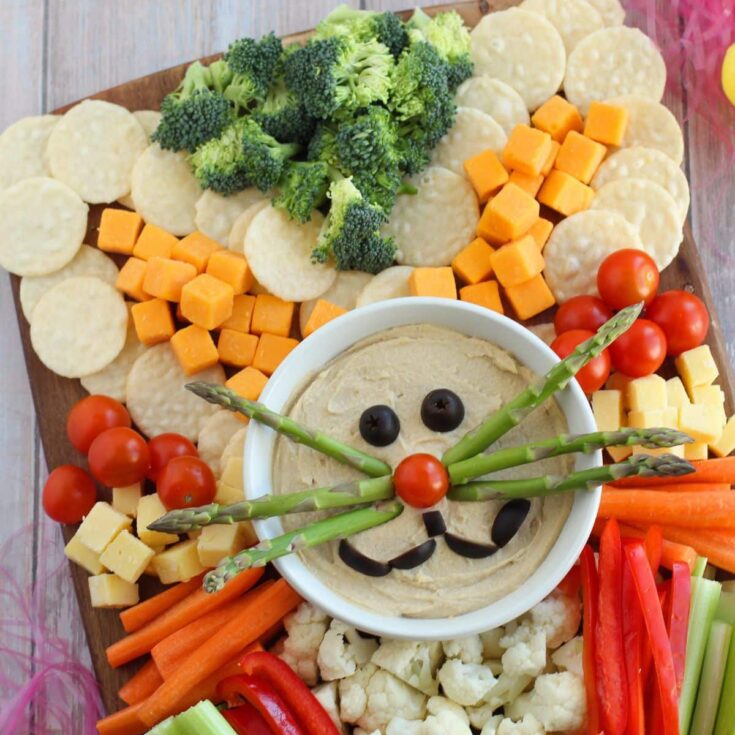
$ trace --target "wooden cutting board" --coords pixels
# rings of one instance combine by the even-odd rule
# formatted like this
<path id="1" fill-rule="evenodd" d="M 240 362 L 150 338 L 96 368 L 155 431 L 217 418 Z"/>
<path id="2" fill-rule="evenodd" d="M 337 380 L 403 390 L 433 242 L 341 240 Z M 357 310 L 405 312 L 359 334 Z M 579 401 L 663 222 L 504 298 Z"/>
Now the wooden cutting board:
<path id="1" fill-rule="evenodd" d="M 22 314 L 19 298 L 19 278 L 11 276 L 12 286 L 21 339 L 46 459 L 50 469 L 65 463 L 80 464 L 83 459 L 70 445 L 65 434 L 66 417 L 71 406 L 86 394 L 78 380 L 70 380 L 55 375 L 41 364 L 31 347 L 29 326 Z M 109 711 L 114 711 L 124 706 L 115 693 L 139 666 L 134 663 L 115 671 L 106 663 L 105 648 L 124 634 L 116 611 L 93 610 L 89 603 L 88 572 L 71 563 L 72 576 L 96 674 L 100 683 L 104 702 Z M 708 341 L 722 374 L 720 381 L 727 397 L 728 416 L 733 413 L 734 401 L 733 378 L 715 309 L 699 255 L 688 225 L 678 258 L 662 273 L 662 288 L 684 288 L 698 294 L 709 307 L 712 320 Z M 137 79 L 92 96 L 122 105 L 131 110 L 157 109 L 163 97 L 178 85 L 187 63 Z M 426 9 L 431 14 L 448 9 L 457 9 L 469 26 L 474 26 L 484 14 L 516 4 L 513 0 L 474 0 Z M 98 205 L 90 208 L 89 232 L 85 242 L 95 245 L 102 206 Z M 141 580 L 141 595 L 146 596 L 161 588 L 152 578 L 144 576 Z M 285 37 L 285 42 L 301 41 L 308 37 L 309 31 Z M 76 530 L 68 526 L 63 528 L 64 538 L 68 540 Z M 101 497 L 109 497 L 109 491 L 101 488 Z M 73 105 L 68 105 L 54 112 L 63 112 Z"/>

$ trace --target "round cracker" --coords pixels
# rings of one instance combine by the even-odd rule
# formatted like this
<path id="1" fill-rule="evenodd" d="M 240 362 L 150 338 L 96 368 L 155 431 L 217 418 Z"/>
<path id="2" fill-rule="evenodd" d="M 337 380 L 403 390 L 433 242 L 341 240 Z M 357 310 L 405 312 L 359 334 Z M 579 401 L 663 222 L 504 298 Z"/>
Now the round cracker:
<path id="1" fill-rule="evenodd" d="M 544 249 L 545 270 L 544 276 L 558 303 L 575 296 L 588 294 L 597 295 L 596 275 L 600 264 L 609 254 L 623 248 L 643 249 L 636 229 L 620 214 L 611 211 L 587 210 L 570 216 L 556 225 Z"/>
<path id="2" fill-rule="evenodd" d="M 688 182 L 684 173 L 667 155 L 656 149 L 639 146 L 623 148 L 614 153 L 604 161 L 592 179 L 591 186 L 595 189 L 599 189 L 606 184 L 619 179 L 634 178 L 647 179 L 663 187 L 677 203 L 681 225 L 686 219 L 690 202 L 690 194 Z"/>
<path id="3" fill-rule="evenodd" d="M 113 361 L 122 350 L 126 340 L 128 320 L 128 311 L 122 296 L 114 287 L 99 278 L 91 276 L 76 276 L 61 281 L 43 295 L 34 309 L 30 332 L 32 345 L 39 358 L 50 370 L 64 377 L 75 378 L 97 372 Z"/>
<path id="4" fill-rule="evenodd" d="M 562 37 L 567 55 L 571 52 L 582 39 L 592 33 L 606 26 L 599 12 L 589 3 L 585 0 L 524 0 L 519 7 L 524 10 L 537 13 L 543 16 L 552 23 Z"/>
<path id="5" fill-rule="evenodd" d="M 56 115 L 42 115 L 22 118 L 11 125 L 0 134 L 0 191 L 24 179 L 34 177 L 47 177 L 51 175 L 46 151 L 48 138 L 61 117 Z"/>
<path id="6" fill-rule="evenodd" d="M 74 191 L 63 183 L 50 178 L 35 177 L 23 180 L 0 192 L 0 266 L 17 275 L 24 276 L 35 276 L 46 275 L 62 268 L 74 258 L 83 242 L 87 228 L 88 207 Z"/>
<path id="7" fill-rule="evenodd" d="M 586 115 L 592 101 L 625 95 L 635 95 L 658 101 L 662 98 L 666 81 L 666 68 L 663 58 L 651 39 L 639 29 L 621 26 L 599 30 L 582 39 L 568 57 L 564 86 L 565 95 L 571 103 L 577 106 L 582 114 Z"/>
<path id="8" fill-rule="evenodd" d="M 148 143 L 144 130 L 133 114 L 121 106 L 99 100 L 85 100 L 65 113 L 53 130 L 48 141 L 48 153 L 50 168 L 54 177 L 64 182 L 79 194 L 82 199 L 90 203 L 100 203 L 113 202 L 131 190 L 131 173 L 137 158 L 145 149 Z"/>
<path id="9" fill-rule="evenodd" d="M 552 24 L 541 15 L 517 8 L 510 8 L 506 10 L 485 15 L 471 32 L 471 56 L 475 66 L 475 72 L 502 80 L 519 92 L 529 110 L 534 110 L 560 89 L 565 73 L 566 55 L 562 38 Z"/>
<path id="10" fill-rule="evenodd" d="M 68 278 L 82 275 L 95 276 L 114 286 L 118 275 L 118 269 L 114 261 L 103 252 L 94 247 L 83 244 L 72 260 L 59 270 L 44 276 L 31 276 L 22 278 L 19 292 L 21 305 L 24 316 L 30 323 L 33 310 L 40 299 L 47 291 L 58 283 Z"/>
<path id="11" fill-rule="evenodd" d="M 226 377 L 221 366 L 217 365 L 190 376 L 185 375 L 169 343 L 161 343 L 146 350 L 134 362 L 127 377 L 126 388 L 126 403 L 133 420 L 141 431 L 150 437 L 167 432 L 181 433 L 192 441 L 196 441 L 202 428 L 209 417 L 220 409 L 185 389 L 187 383 L 198 381 L 223 384 Z"/>
<path id="12" fill-rule="evenodd" d="M 244 453 L 244 447 L 247 435 L 247 425 L 243 426 L 240 421 L 240 428 L 230 439 L 225 447 L 219 460 L 220 474 L 224 470 L 229 459 L 233 457 L 242 458 Z"/>
<path id="13" fill-rule="evenodd" d="M 556 332 L 553 323 L 541 323 L 543 324 L 530 325 L 526 325 L 528 330 L 532 332 L 544 342 L 549 345 L 556 339 Z"/>
<path id="14" fill-rule="evenodd" d="M 605 26 L 609 27 L 620 26 L 624 24 L 625 18 L 625 10 L 619 0 L 587 0 L 598 12 L 603 19 Z"/>
<path id="15" fill-rule="evenodd" d="M 286 301 L 299 302 L 315 298 L 328 289 L 336 278 L 336 270 L 329 264 L 316 264 L 311 262 L 311 254 L 316 245 L 320 229 L 325 218 L 316 211 L 309 222 L 300 224 L 290 219 L 285 211 L 269 206 L 259 211 L 248 228 L 244 241 L 244 254 L 256 280 L 272 294 Z"/>
<path id="16" fill-rule="evenodd" d="M 488 149 L 500 153 L 507 143 L 507 135 L 501 126 L 489 115 L 475 108 L 459 106 L 454 124 L 448 132 L 438 143 L 432 154 L 431 165 L 443 167 L 461 176 L 465 176 L 464 161 Z"/>
<path id="17" fill-rule="evenodd" d="M 318 300 L 323 299 L 344 309 L 351 310 L 355 308 L 357 299 L 364 288 L 373 278 L 373 274 L 357 271 L 340 271 L 331 286 L 322 294 L 318 298 L 303 302 L 299 308 L 300 333 L 304 333 L 305 326 Z"/>
<path id="18" fill-rule="evenodd" d="M 257 214 L 269 205 L 268 200 L 264 200 L 251 205 L 236 218 L 228 235 L 228 248 L 236 252 L 242 253 L 244 248 L 244 242 L 247 231 L 250 225 Z"/>
<path id="19" fill-rule="evenodd" d="M 624 107 L 628 112 L 628 119 L 623 140 L 622 147 L 644 146 L 658 150 L 665 154 L 678 166 L 682 163 L 684 151 L 684 141 L 682 129 L 672 112 L 663 104 L 646 98 L 628 95 L 605 100 L 610 104 Z"/>
<path id="20" fill-rule="evenodd" d="M 149 139 L 158 126 L 161 119 L 161 114 L 159 111 L 149 110 L 139 110 L 132 113 L 143 129 L 146 136 Z"/>
<path id="21" fill-rule="evenodd" d="M 663 187 L 647 179 L 630 178 L 612 181 L 598 189 L 590 208 L 617 212 L 638 229 L 643 248 L 655 261 L 659 269 L 663 270 L 674 258 L 678 252 L 682 239 L 680 211 L 675 201 Z"/>
<path id="22" fill-rule="evenodd" d="M 409 278 L 414 269 L 410 266 L 393 266 L 376 275 L 364 288 L 357 298 L 356 303 L 357 308 L 382 301 L 410 296 Z"/>
<path id="23" fill-rule="evenodd" d="M 203 424 L 197 439 L 197 448 L 200 456 L 210 467 L 215 475 L 219 476 L 223 468 L 220 463 L 221 458 L 225 449 L 235 434 L 243 428 L 243 424 L 232 411 L 221 409 L 210 416 Z"/>
<path id="24" fill-rule="evenodd" d="M 229 233 L 238 217 L 253 204 L 261 203 L 267 200 L 267 196 L 254 187 L 252 187 L 227 197 L 206 189 L 195 203 L 195 222 L 197 229 L 224 246 L 227 246 Z"/>
<path id="25" fill-rule="evenodd" d="M 153 143 L 138 158 L 133 169 L 132 176 L 131 194 L 135 209 L 147 223 L 154 224 L 177 236 L 183 236 L 195 231 L 195 206 L 203 191 L 192 173 L 184 154 L 161 149 L 158 143 Z"/>
<path id="26" fill-rule="evenodd" d="M 410 180 L 419 189 L 416 195 L 400 195 L 384 228 L 382 234 L 393 237 L 398 247 L 397 261 L 402 264 L 417 266 L 438 266 L 449 265 L 458 252 L 473 239 L 480 214 L 477 198 L 472 187 L 466 179 L 442 167 L 431 166 Z"/>
<path id="27" fill-rule="evenodd" d="M 501 80 L 492 78 L 486 75 L 481 75 L 469 78 L 459 86 L 455 95 L 455 101 L 459 106 L 477 109 L 491 116 L 503 129 L 508 136 L 517 124 L 530 124 L 530 116 L 524 100 L 515 89 Z"/>

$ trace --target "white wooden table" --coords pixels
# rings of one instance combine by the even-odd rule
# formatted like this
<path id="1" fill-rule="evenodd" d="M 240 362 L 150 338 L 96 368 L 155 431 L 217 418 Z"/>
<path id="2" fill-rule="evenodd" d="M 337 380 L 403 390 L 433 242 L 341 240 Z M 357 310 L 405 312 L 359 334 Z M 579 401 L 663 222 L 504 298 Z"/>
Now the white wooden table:
<path id="1" fill-rule="evenodd" d="M 0 0 L 0 130 L 23 115 L 36 114 L 148 73 L 224 49 L 232 39 L 245 35 L 257 36 L 272 30 L 281 35 L 312 27 L 338 2 L 334 0 Z M 48 585 L 45 578 L 63 562 L 61 536 L 56 525 L 46 520 L 40 504 L 40 491 L 46 476 L 7 277 L 0 273 L 0 465 L 4 469 L 0 495 L 0 547 L 23 527 L 29 532 L 3 546 L 1 563 L 14 570 L 17 579 L 37 584 L 50 630 L 68 639 L 72 650 L 83 662 L 89 660 L 70 580 L 64 569 Z M 685 127 L 688 149 L 685 167 L 693 187 L 691 223 L 700 246 L 731 356 L 735 357 L 735 268 L 724 263 L 714 246 L 731 252 L 735 230 L 735 181 L 730 177 L 716 198 L 716 213 L 705 185 L 722 154 L 703 122 L 694 118 Z M 433 4 L 408 0 L 361 0 L 360 7 L 398 10 L 414 4 Z M 715 214 L 716 230 L 704 230 L 704 221 Z M 38 714 L 36 730 L 45 731 L 42 714 Z M 0 648 L 9 645 L 0 628 Z M 682 118 L 680 105 L 672 103 L 674 111 Z M 7 694 L 0 691 L 0 705 Z"/>

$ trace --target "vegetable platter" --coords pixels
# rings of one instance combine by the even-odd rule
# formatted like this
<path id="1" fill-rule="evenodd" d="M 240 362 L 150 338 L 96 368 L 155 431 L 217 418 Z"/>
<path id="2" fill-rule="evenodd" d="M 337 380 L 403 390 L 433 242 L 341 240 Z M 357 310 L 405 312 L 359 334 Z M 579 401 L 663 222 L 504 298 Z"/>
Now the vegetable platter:
<path id="1" fill-rule="evenodd" d="M 11 276 L 12 284 L 22 342 L 45 454 L 50 468 L 80 462 L 69 443 L 65 429 L 70 410 L 86 393 L 78 381 L 61 377 L 44 366 L 33 347 L 30 327 L 23 314 L 20 278 Z M 133 663 L 112 668 L 108 665 L 109 647 L 123 637 L 123 629 L 117 611 L 92 609 L 87 573 L 79 565 L 71 564 L 74 583 L 96 674 L 100 683 L 105 704 L 111 713 L 119 708 L 117 692 L 121 690 L 139 665 Z M 718 383 L 724 392 L 726 413 L 729 417 L 735 408 L 735 387 L 729 361 L 696 244 L 688 224 L 684 228 L 683 242 L 676 257 L 661 273 L 661 290 L 681 289 L 698 295 L 709 311 L 711 324 L 706 340 L 720 372 Z M 124 107 L 131 111 L 158 109 L 163 98 L 177 87 L 189 65 L 180 65 L 93 95 L 91 99 L 107 101 Z M 429 15 L 448 10 L 456 10 L 469 28 L 474 28 L 487 13 L 506 9 L 517 3 L 501 1 L 466 2 L 434 7 L 427 10 Z M 96 246 L 104 206 L 95 204 L 90 207 L 85 242 Z M 160 583 L 144 575 L 139 581 L 142 599 L 161 591 Z M 549 329 L 548 310 L 545 315 L 534 316 L 526 322 L 528 326 Z M 285 38 L 283 42 L 304 41 L 309 37 L 309 31 Z M 64 526 L 64 539 L 68 541 L 75 535 L 72 527 Z M 75 106 L 69 105 L 54 112 L 62 114 Z M 109 500 L 109 491 L 102 489 L 101 499 Z M 219 56 L 201 60 L 208 65 Z M 605 534 L 604 529 L 598 528 L 596 534 Z M 408 18 L 411 11 L 406 11 L 401 17 Z M 641 565 L 633 551 L 632 558 Z M 302 300 L 295 296 L 291 300 Z"/>

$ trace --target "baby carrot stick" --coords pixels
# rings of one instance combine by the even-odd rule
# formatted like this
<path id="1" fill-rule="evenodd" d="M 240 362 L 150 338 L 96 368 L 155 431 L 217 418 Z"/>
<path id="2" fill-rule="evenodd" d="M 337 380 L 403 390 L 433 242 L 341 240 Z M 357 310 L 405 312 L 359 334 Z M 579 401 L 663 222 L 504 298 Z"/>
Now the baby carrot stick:
<path id="1" fill-rule="evenodd" d="M 721 458 L 716 458 L 690 462 L 696 468 L 693 473 L 677 476 L 677 483 L 725 483 L 729 485 L 735 483 L 735 455 Z M 671 484 L 670 478 L 662 477 L 652 477 L 648 478 L 636 477 L 620 479 L 612 484 L 616 487 L 643 487 L 648 488 L 662 485 Z"/>
<path id="2" fill-rule="evenodd" d="M 163 678 L 154 660 L 151 659 L 144 664 L 118 691 L 118 695 L 122 701 L 129 705 L 134 705 L 144 700 L 154 692 L 163 682 Z"/>
<path id="3" fill-rule="evenodd" d="M 692 546 L 700 556 L 706 556 L 711 563 L 720 568 L 735 574 L 735 532 L 717 529 L 693 529 L 670 526 L 663 526 L 664 538 L 678 543 Z"/>
<path id="4" fill-rule="evenodd" d="M 705 492 L 728 491 L 732 488 L 729 483 L 711 483 L 689 482 L 671 482 L 667 484 L 652 486 L 642 486 L 638 484 L 629 486 L 627 484 L 623 489 L 630 491 L 635 490 L 643 492 L 653 490 L 667 492 Z M 607 484 L 603 485 L 604 490 L 611 490 L 622 489 L 616 483 L 615 485 Z"/>
<path id="5" fill-rule="evenodd" d="M 98 721 L 96 725 L 99 735 L 142 735 L 147 732 L 149 728 L 139 719 L 138 714 L 143 704 L 138 704 L 126 708 L 106 717 L 102 720 Z"/>
<path id="6" fill-rule="evenodd" d="M 132 633 L 158 617 L 175 604 L 188 596 L 201 586 L 203 574 L 178 584 L 132 607 L 125 609 L 119 614 L 124 630 L 128 633 Z"/>

